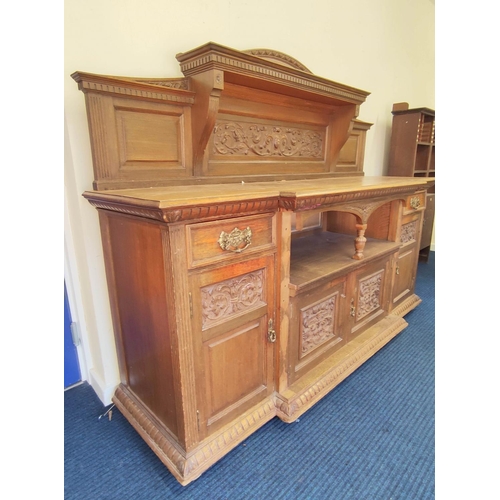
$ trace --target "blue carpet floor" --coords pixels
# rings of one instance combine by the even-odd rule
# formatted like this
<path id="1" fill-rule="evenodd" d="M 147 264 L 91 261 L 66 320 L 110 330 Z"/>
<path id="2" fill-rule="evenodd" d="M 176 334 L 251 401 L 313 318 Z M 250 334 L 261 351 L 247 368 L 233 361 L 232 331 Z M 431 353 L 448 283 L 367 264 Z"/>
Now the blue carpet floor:
<path id="1" fill-rule="evenodd" d="M 244 500 L 259 499 L 417 500 L 434 499 L 435 477 L 434 367 L 435 357 L 434 334 L 434 279 L 435 255 L 432 251 L 428 263 L 419 263 L 416 292 L 424 302 L 405 317 L 409 324 L 407 328 L 292 425 L 274 418 L 207 471 L 197 480 L 185 487 L 179 484 L 116 408 L 110 421 L 106 418 L 97 419 L 105 410 L 90 386 L 83 384 L 65 392 L 65 476 L 64 487 L 66 500 L 130 499 L 145 500 L 178 498 L 183 499 Z"/>

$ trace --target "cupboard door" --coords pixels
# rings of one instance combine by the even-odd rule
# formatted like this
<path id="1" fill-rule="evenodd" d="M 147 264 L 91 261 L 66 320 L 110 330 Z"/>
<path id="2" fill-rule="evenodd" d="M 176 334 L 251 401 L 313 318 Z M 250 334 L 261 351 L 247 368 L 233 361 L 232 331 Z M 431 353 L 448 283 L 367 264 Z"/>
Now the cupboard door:
<path id="1" fill-rule="evenodd" d="M 418 258 L 418 246 L 421 218 L 421 213 L 410 215 L 403 217 L 400 237 L 401 247 L 395 261 L 394 276 L 394 281 L 392 297 L 392 305 L 395 306 L 401 303 L 413 294 L 415 282 Z"/>
<path id="2" fill-rule="evenodd" d="M 346 278 L 342 277 L 309 291 L 301 293 L 291 298 L 290 311 L 289 376 L 289 383 L 293 383 L 297 379 L 345 344 L 345 336 L 343 331 L 345 302 Z"/>
<path id="3" fill-rule="evenodd" d="M 428 194 L 427 196 L 426 207 L 423 218 L 423 224 L 421 241 L 420 245 L 420 249 L 429 248 L 431 244 L 433 227 L 435 211 L 435 194 Z"/>
<path id="4" fill-rule="evenodd" d="M 274 309 L 274 256 L 269 256 L 197 274 L 192 276 L 193 327 L 197 385 L 199 432 L 202 439 L 238 417 L 253 406 L 271 396 L 274 390 L 274 340 L 272 333 L 275 324 Z"/>
<path id="5" fill-rule="evenodd" d="M 350 274 L 348 278 L 349 286 L 348 285 L 349 313 L 350 335 L 348 341 L 351 340 L 388 314 L 390 300 L 390 295 L 389 290 L 391 282 L 390 275 L 390 263 L 392 255 L 364 266 Z"/>

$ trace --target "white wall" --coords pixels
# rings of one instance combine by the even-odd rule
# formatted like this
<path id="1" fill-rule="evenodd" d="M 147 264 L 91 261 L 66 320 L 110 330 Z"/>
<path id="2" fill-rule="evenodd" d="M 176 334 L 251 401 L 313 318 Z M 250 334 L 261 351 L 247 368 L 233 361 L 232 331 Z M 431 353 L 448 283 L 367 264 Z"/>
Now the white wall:
<path id="1" fill-rule="evenodd" d="M 375 124 L 368 133 L 365 156 L 365 175 L 379 175 L 386 172 L 392 119 L 391 111 L 393 102 L 406 101 L 412 107 L 434 107 L 434 0 L 428 0 L 251 0 L 185 0 L 178 2 L 166 0 L 65 0 L 64 104 L 65 126 L 65 204 L 67 215 L 65 234 L 68 269 L 66 277 L 70 287 L 78 289 L 73 298 L 81 321 L 85 363 L 83 377 L 90 382 L 105 405 L 109 404 L 112 393 L 119 380 L 107 292 L 97 213 L 80 194 L 92 187 L 93 176 L 84 97 L 70 76 L 74 71 L 137 77 L 182 77 L 175 55 L 211 41 L 237 49 L 270 48 L 283 52 L 297 59 L 317 75 L 371 92 L 358 118 Z"/>

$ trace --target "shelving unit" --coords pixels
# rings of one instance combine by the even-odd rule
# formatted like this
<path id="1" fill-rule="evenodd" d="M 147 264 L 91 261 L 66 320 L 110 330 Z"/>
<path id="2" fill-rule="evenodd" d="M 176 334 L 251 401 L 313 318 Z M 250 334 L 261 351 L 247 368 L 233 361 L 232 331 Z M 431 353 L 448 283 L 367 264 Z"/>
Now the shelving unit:
<path id="1" fill-rule="evenodd" d="M 393 117 L 388 176 L 402 176 L 435 178 L 435 113 L 433 109 L 423 107 L 410 109 L 407 103 L 394 103 L 392 111 Z M 434 185 L 427 191 L 426 209 L 424 213 L 422 235 L 420 247 L 420 259 L 427 261 L 431 243 L 435 210 L 435 187 Z"/>

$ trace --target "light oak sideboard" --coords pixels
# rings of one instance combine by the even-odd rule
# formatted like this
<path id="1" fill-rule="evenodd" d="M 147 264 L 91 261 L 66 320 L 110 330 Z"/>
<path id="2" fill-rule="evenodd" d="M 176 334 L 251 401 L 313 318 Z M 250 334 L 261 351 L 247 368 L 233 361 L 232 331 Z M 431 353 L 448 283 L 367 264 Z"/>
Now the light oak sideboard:
<path id="1" fill-rule="evenodd" d="M 293 422 L 407 326 L 404 315 L 421 302 L 414 289 L 426 192 L 433 179 L 401 177 L 368 177 L 363 174 L 364 137 L 370 125 L 356 119 L 368 93 L 312 74 L 302 63 L 283 53 L 265 49 L 238 51 L 212 42 L 177 56 L 184 77 L 160 79 L 107 76 L 77 72 L 72 75 L 85 95 L 93 159 L 94 186 L 82 195 L 99 211 L 99 215 L 121 382 L 112 401 L 181 484 L 188 484 L 273 417 Z"/>

